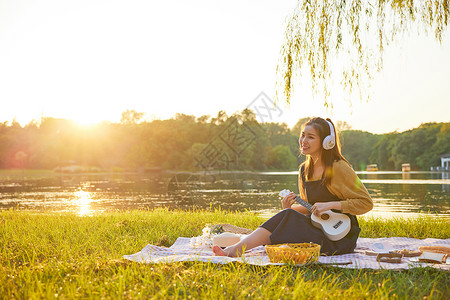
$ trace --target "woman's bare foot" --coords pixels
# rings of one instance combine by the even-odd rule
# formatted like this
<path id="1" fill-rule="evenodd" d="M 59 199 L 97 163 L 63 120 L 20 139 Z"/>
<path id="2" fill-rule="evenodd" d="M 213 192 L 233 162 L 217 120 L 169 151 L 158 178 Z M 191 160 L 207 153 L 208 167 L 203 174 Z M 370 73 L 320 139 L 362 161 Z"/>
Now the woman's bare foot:
<path id="1" fill-rule="evenodd" d="M 216 257 L 217 256 L 222 256 L 237 257 L 245 253 L 245 250 L 249 250 L 255 247 L 262 245 L 270 244 L 271 242 L 270 238 L 271 232 L 266 229 L 262 227 L 259 227 L 248 236 L 236 244 L 235 244 L 224 249 L 222 249 L 218 246 L 214 245 L 212 249 Z"/>
<path id="2" fill-rule="evenodd" d="M 221 249 L 222 248 L 216 245 L 214 245 L 212 249 L 216 257 L 217 256 L 226 256 L 226 253 Z"/>

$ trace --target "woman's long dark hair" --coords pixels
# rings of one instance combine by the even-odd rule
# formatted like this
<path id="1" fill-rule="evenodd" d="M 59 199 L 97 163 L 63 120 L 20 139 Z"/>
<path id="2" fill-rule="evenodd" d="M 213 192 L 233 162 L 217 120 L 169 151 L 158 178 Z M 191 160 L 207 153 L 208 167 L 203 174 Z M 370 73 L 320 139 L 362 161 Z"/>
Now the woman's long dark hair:
<path id="1" fill-rule="evenodd" d="M 327 185 L 331 182 L 332 172 L 332 166 L 335 161 L 343 160 L 348 162 L 341 153 L 341 147 L 338 135 L 335 129 L 334 133 L 336 141 L 335 145 L 331 150 L 326 150 L 321 146 L 321 158 L 324 165 L 324 176 L 323 184 Z M 318 117 L 316 117 L 311 119 L 302 126 L 304 127 L 309 125 L 316 129 L 319 135 L 321 145 L 326 136 L 330 135 L 331 129 L 327 121 L 333 124 L 333 127 L 336 128 L 333 123 L 329 118 L 325 119 Z M 308 155 L 306 160 L 304 163 L 305 169 L 306 179 L 312 178 L 314 170 L 314 163 L 312 158 Z"/>

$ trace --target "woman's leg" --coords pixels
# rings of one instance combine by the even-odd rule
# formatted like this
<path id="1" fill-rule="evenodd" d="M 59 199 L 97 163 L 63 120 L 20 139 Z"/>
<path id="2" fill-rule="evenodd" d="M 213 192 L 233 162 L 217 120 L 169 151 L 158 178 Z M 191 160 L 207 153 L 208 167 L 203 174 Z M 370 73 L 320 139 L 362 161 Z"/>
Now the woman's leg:
<path id="1" fill-rule="evenodd" d="M 259 227 L 248 236 L 239 242 L 222 250 L 219 246 L 213 246 L 213 251 L 216 256 L 226 256 L 235 257 L 239 256 L 244 252 L 255 247 L 263 245 L 270 244 L 271 243 L 270 238 L 271 232 L 266 229 L 262 227 Z"/>
<path id="2" fill-rule="evenodd" d="M 284 222 L 283 221 L 290 212 L 295 210 L 288 209 L 281 211 L 272 217 L 263 224 L 248 236 L 238 243 L 222 250 L 219 246 L 213 246 L 213 251 L 216 256 L 229 256 L 233 257 L 240 256 L 244 252 L 258 246 L 267 244 L 271 244 L 271 236 L 273 231 L 276 230 L 280 223 Z"/>

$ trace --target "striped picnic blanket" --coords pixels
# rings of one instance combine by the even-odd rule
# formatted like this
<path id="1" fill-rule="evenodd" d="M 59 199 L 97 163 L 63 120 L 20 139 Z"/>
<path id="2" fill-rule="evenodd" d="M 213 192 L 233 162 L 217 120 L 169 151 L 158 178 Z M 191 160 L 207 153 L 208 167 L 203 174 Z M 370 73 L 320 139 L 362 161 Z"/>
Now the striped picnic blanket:
<path id="1" fill-rule="evenodd" d="M 351 262 L 351 264 L 337 266 L 344 268 L 396 269 L 407 269 L 417 267 L 429 266 L 445 270 L 450 270 L 450 264 L 435 264 L 418 262 L 414 262 L 412 258 L 403 257 L 401 263 L 397 263 L 377 262 L 375 256 L 370 256 L 365 254 L 366 249 L 377 252 L 386 252 L 397 249 L 417 250 L 421 246 L 443 246 L 450 247 L 450 239 L 434 239 L 430 238 L 422 240 L 402 237 L 393 237 L 389 238 L 359 238 L 357 242 L 357 246 L 354 253 L 342 255 L 328 256 L 319 256 L 319 263 L 340 263 Z M 171 247 L 161 247 L 149 244 L 140 251 L 134 254 L 128 255 L 124 255 L 123 258 L 136 262 L 149 263 L 166 263 L 184 261 L 197 261 L 224 264 L 232 262 L 238 262 L 264 266 L 267 265 L 282 265 L 278 263 L 271 263 L 267 255 L 263 246 L 257 247 L 248 251 L 241 257 L 234 258 L 218 256 L 215 256 L 210 248 L 206 247 L 202 248 L 194 248 L 191 244 L 191 238 L 179 237 Z"/>

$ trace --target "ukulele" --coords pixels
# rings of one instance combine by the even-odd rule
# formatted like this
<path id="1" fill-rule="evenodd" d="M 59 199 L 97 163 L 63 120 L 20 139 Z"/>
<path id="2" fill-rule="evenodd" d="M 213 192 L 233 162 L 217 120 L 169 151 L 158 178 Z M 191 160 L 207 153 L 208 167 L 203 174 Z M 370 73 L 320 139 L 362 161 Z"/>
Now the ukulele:
<path id="1" fill-rule="evenodd" d="M 347 215 L 340 213 L 336 213 L 330 210 L 329 210 L 322 213 L 320 217 L 319 217 L 311 213 L 311 223 L 316 227 L 322 230 L 329 240 L 333 241 L 337 241 L 343 238 L 350 231 L 351 223 L 350 219 Z M 312 205 L 296 195 L 295 200 L 301 205 L 307 209 L 312 212 Z M 285 197 L 292 192 L 284 188 L 278 195 L 284 198 Z"/>

